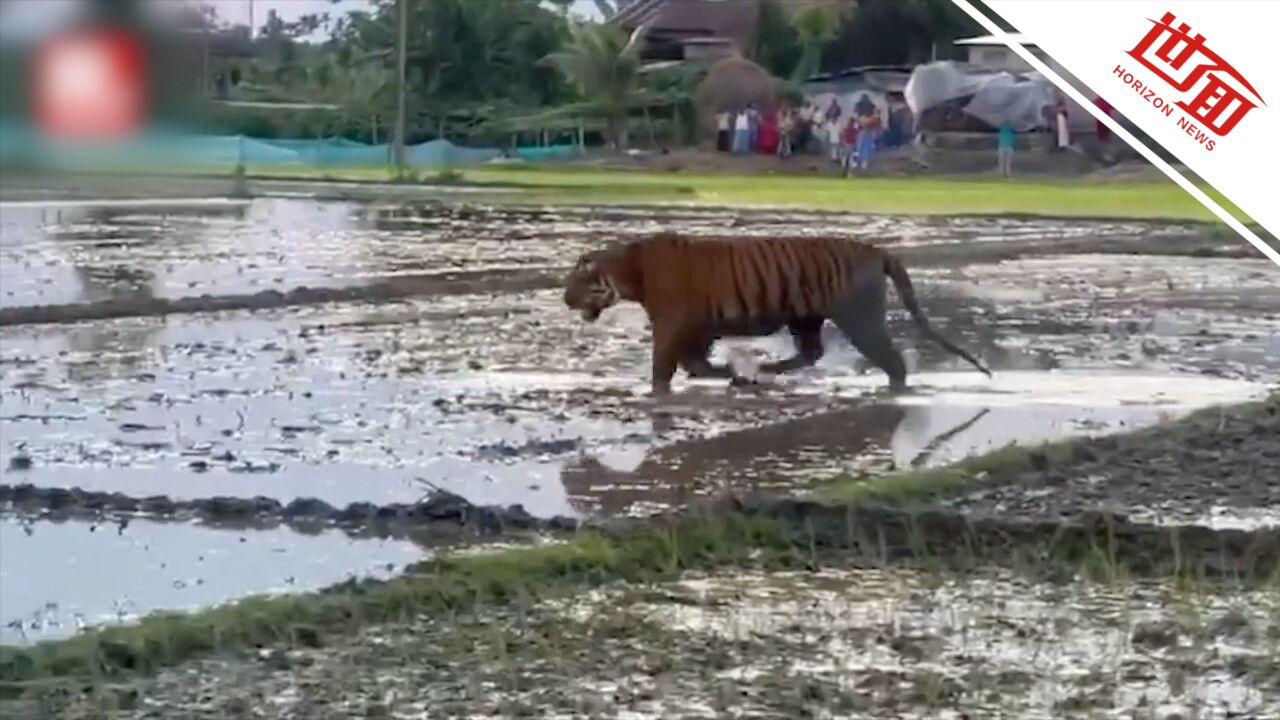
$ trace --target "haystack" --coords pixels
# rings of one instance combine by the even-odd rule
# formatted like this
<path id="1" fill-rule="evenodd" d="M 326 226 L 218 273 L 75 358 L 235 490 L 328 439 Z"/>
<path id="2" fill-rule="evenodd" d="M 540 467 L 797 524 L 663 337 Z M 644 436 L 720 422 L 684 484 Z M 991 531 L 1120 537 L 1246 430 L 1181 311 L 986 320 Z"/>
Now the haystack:
<path id="1" fill-rule="evenodd" d="M 734 56 L 719 60 L 710 67 L 706 76 L 697 88 L 695 96 L 700 126 L 714 134 L 715 130 L 715 115 L 720 112 L 741 110 L 751 103 L 763 112 L 772 108 L 776 99 L 776 81 L 767 70 L 753 62 L 740 56 Z"/>

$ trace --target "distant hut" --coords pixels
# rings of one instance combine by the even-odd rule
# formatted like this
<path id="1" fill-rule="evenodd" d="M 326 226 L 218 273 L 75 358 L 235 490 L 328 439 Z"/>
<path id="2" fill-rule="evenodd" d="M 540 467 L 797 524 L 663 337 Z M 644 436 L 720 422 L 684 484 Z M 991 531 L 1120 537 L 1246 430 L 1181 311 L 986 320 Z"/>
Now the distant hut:
<path id="1" fill-rule="evenodd" d="M 770 73 L 758 64 L 739 56 L 733 56 L 716 61 L 709 69 L 707 75 L 699 85 L 695 93 L 700 127 L 714 137 L 715 131 L 715 115 L 720 112 L 733 112 L 744 108 L 752 102 L 763 112 L 773 107 L 777 97 L 778 83 Z"/>

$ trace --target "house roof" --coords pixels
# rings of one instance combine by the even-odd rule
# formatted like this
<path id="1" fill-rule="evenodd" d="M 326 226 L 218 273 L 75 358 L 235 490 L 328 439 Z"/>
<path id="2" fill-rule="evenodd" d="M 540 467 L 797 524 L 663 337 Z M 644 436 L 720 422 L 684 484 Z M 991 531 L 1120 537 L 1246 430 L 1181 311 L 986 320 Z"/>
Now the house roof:
<path id="1" fill-rule="evenodd" d="M 622 28 L 630 30 L 643 24 L 650 26 L 650 33 L 679 36 L 683 38 L 697 38 L 704 42 L 707 37 L 728 38 L 744 48 L 749 43 L 754 32 L 759 9 L 759 0 L 637 0 L 618 11 L 614 19 Z"/>
<path id="2" fill-rule="evenodd" d="M 957 39 L 954 43 L 955 45 L 976 46 L 991 46 L 995 45 L 1004 46 L 1005 44 L 1002 40 L 993 35 L 984 35 L 967 38 Z M 1007 38 L 1020 45 L 1027 46 L 1037 46 L 1037 44 L 1024 34 L 1018 33 L 1006 33 Z"/>
<path id="3" fill-rule="evenodd" d="M 911 65 L 868 65 L 851 67 L 840 71 L 819 74 L 805 78 L 804 82 L 826 81 L 874 73 L 903 73 L 909 75 L 915 67 Z"/>

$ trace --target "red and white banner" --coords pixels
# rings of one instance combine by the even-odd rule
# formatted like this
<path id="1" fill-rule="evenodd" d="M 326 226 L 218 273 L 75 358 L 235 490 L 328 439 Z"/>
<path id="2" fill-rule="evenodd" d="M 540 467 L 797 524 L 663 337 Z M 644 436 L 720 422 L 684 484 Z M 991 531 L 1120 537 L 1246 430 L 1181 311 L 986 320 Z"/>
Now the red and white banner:
<path id="1" fill-rule="evenodd" d="M 1271 57 L 1274 28 L 1280 27 L 1280 2 L 1249 0 L 1109 0 L 1103 3 L 1074 0 L 986 0 L 986 5 L 1015 28 L 1077 82 L 1048 66 L 1015 42 L 1007 42 L 1013 50 L 1131 144 L 1136 140 L 1094 105 L 1092 95 L 1079 92 L 1081 82 L 1271 233 L 1280 235 L 1280 204 L 1277 200 L 1275 175 L 1280 169 L 1280 64 Z M 1143 154 L 1279 265 L 1280 255 L 1149 150 Z M 1008 36 L 966 0 L 953 0 L 1001 40 Z"/>

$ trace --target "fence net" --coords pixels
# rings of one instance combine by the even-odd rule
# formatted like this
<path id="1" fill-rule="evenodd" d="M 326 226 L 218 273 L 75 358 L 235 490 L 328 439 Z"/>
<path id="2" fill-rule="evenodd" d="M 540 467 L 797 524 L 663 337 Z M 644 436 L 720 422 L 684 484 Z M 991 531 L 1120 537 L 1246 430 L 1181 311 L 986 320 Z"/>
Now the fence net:
<path id="1" fill-rule="evenodd" d="M 29 128 L 12 126 L 0 127 L 0 162 L 71 168 L 99 164 L 148 167 L 161 166 L 223 167 L 230 169 L 236 166 L 357 167 L 389 166 L 394 164 L 394 150 L 390 144 L 371 145 L 343 138 L 307 139 L 261 139 L 240 135 L 227 136 L 150 133 L 122 142 L 55 142 L 44 138 Z M 573 156 L 581 150 L 577 145 L 554 145 L 505 149 L 462 146 L 440 139 L 406 147 L 406 164 L 417 169 L 435 170 L 482 164 L 503 157 L 530 160 L 547 160 Z"/>

